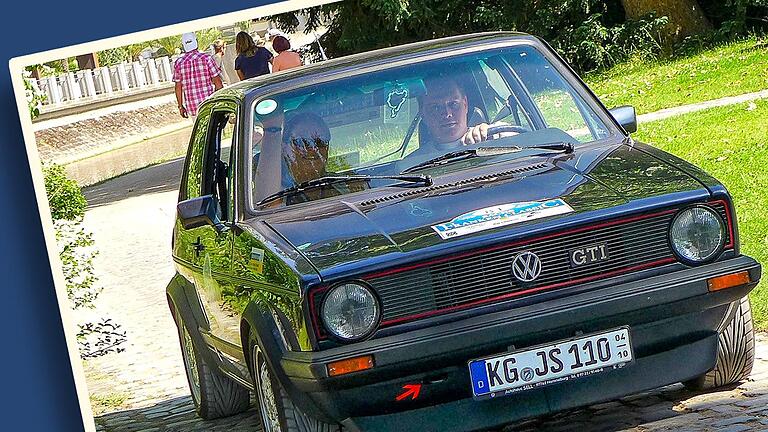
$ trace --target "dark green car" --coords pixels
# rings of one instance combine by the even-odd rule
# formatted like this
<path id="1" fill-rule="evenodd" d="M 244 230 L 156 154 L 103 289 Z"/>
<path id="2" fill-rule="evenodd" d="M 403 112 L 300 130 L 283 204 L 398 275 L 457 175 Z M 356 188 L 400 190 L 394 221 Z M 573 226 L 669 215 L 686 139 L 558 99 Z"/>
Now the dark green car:
<path id="1" fill-rule="evenodd" d="M 631 106 L 607 110 L 556 53 L 543 42 L 526 34 L 492 33 L 442 39 L 361 54 L 252 79 L 218 91 L 199 108 L 181 183 L 172 250 L 177 273 L 166 289 L 176 323 L 193 399 L 202 418 L 217 418 L 246 410 L 255 391 L 265 431 L 392 430 L 447 431 L 492 428 L 520 419 L 612 399 L 677 382 L 701 389 L 737 382 L 750 374 L 755 351 L 748 295 L 760 280 L 761 265 L 740 253 L 736 217 L 730 194 L 716 179 L 683 160 L 632 139 L 637 120 Z"/>

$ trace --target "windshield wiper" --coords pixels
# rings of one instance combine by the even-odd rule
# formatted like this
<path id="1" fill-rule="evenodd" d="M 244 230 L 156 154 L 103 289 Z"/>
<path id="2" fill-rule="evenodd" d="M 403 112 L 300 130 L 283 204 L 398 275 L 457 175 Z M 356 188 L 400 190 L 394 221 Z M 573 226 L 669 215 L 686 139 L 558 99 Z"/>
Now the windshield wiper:
<path id="1" fill-rule="evenodd" d="M 484 157 L 515 153 L 525 150 L 532 149 L 538 149 L 557 152 L 568 153 L 572 153 L 574 149 L 573 144 L 564 142 L 558 142 L 556 143 L 525 146 L 487 147 L 481 147 L 451 152 L 445 154 L 435 158 L 425 161 L 410 167 L 400 173 L 404 174 L 412 172 L 425 168 L 444 164 L 476 157 Z"/>
<path id="2" fill-rule="evenodd" d="M 270 201 L 290 195 L 302 192 L 308 189 L 331 185 L 335 183 L 354 181 L 385 180 L 397 180 L 410 183 L 422 183 L 426 186 L 432 185 L 432 180 L 430 176 L 426 175 L 415 175 L 411 176 L 403 175 L 343 175 L 339 176 L 326 176 L 300 183 L 272 194 L 259 201 L 256 205 L 260 206 Z"/>

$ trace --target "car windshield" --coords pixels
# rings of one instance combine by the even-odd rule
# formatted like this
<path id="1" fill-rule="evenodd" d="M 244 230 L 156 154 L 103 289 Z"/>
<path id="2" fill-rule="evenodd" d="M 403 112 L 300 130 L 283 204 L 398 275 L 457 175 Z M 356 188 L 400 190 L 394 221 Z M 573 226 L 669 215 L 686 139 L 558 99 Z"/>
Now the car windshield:
<path id="1" fill-rule="evenodd" d="M 430 160 L 465 148 L 461 137 L 478 125 L 490 124 L 493 134 L 479 146 L 502 147 L 520 147 L 524 151 L 499 153 L 496 157 L 473 158 L 472 164 L 491 163 L 532 154 L 524 148 L 554 143 L 580 144 L 608 137 L 610 130 L 544 55 L 531 46 L 517 45 L 394 67 L 315 84 L 258 98 L 252 104 L 253 127 L 248 137 L 251 141 L 250 190 L 253 207 L 286 205 L 327 198 L 381 186 L 419 187 L 396 178 L 385 178 L 418 169 L 418 174 L 430 174 Z M 322 178 L 353 176 L 349 180 L 313 181 Z M 444 162 L 441 169 L 448 169 L 450 164 Z M 452 163 L 460 168 L 467 163 Z"/>

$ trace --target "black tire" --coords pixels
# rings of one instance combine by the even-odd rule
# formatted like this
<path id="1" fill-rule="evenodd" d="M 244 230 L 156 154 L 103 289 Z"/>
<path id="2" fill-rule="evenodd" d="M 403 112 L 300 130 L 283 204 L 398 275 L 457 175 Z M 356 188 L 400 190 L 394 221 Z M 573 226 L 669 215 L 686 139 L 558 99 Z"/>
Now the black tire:
<path id="1" fill-rule="evenodd" d="M 745 380 L 750 374 L 753 366 L 755 353 L 754 348 L 754 334 L 750 303 L 747 296 L 735 303 L 737 309 L 733 318 L 719 334 L 716 366 L 706 373 L 690 381 L 684 383 L 689 389 L 698 390 L 708 390 Z"/>
<path id="2" fill-rule="evenodd" d="M 217 370 L 210 368 L 198 352 L 187 327 L 179 313 L 175 310 L 175 316 L 186 374 L 196 411 L 201 418 L 208 420 L 233 415 L 247 410 L 250 405 L 250 395 L 249 390 L 234 381 Z"/>
<path id="3" fill-rule="evenodd" d="M 252 369 L 262 422 L 262 431 L 267 432 L 344 432 L 340 425 L 325 423 L 306 414 L 295 406 L 270 369 L 257 346 L 253 346 L 252 355 Z"/>

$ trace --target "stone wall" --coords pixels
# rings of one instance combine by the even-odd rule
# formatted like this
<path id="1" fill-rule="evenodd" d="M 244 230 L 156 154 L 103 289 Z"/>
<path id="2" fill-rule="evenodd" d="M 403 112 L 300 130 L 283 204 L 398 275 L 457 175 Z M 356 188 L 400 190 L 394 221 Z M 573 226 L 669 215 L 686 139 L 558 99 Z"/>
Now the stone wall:
<path id="1" fill-rule="evenodd" d="M 129 111 L 118 111 L 88 118 L 84 118 L 67 124 L 45 128 L 35 132 L 36 141 L 41 160 L 44 164 L 52 162 L 64 164 L 110 151 L 114 149 L 146 140 L 158 135 L 189 126 L 191 122 L 180 117 L 175 103 L 171 102 Z"/>

